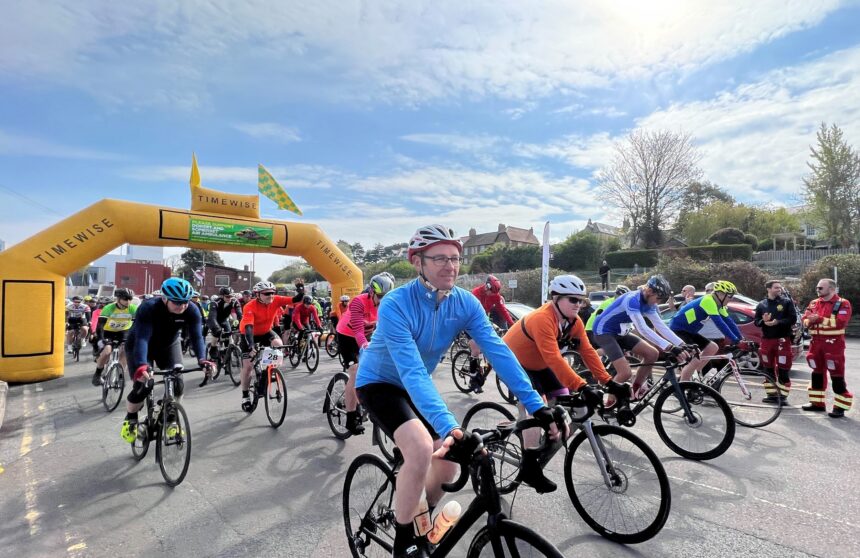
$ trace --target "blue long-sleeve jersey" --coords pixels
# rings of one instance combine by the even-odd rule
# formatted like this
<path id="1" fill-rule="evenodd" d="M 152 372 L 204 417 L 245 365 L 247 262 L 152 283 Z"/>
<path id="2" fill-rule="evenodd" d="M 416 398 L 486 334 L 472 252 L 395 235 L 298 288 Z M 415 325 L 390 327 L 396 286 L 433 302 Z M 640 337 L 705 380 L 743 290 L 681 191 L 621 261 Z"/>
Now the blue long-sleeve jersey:
<path id="1" fill-rule="evenodd" d="M 129 367 L 132 372 L 141 366 L 149 363 L 149 347 L 167 347 L 176 341 L 184 327 L 188 327 L 189 338 L 199 359 L 206 355 L 202 331 L 202 316 L 196 305 L 190 303 L 182 314 L 175 314 L 170 312 L 162 298 L 158 297 L 143 302 L 138 308 L 133 325 L 129 333 L 126 343 Z"/>
<path id="2" fill-rule="evenodd" d="M 714 323 L 723 335 L 734 344 L 740 341 L 742 336 L 737 326 L 729 316 L 725 306 L 719 306 L 712 295 L 705 295 L 682 306 L 671 320 L 670 327 L 673 331 L 684 331 L 698 334 L 708 320 Z"/>
<path id="3" fill-rule="evenodd" d="M 387 383 L 406 390 L 421 415 L 431 424 L 438 435 L 445 436 L 459 424 L 448 408 L 432 381 L 431 374 L 438 364 L 442 355 L 460 331 L 465 330 L 478 344 L 496 372 L 531 413 L 544 406 L 541 397 L 534 391 L 526 374 L 510 350 L 494 331 L 480 303 L 469 291 L 456 287 L 441 301 L 437 302 L 437 294 L 429 290 L 416 279 L 390 292 L 383 298 L 378 311 L 378 325 L 370 344 L 362 353 L 358 367 L 356 386 L 360 387 L 375 383 Z"/>

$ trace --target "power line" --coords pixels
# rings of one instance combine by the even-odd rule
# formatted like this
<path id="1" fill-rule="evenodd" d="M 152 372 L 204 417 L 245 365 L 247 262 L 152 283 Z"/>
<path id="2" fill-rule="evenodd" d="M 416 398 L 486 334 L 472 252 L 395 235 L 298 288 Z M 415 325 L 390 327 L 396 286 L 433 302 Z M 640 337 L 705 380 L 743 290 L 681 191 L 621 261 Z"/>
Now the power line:
<path id="1" fill-rule="evenodd" d="M 50 213 L 54 214 L 60 217 L 67 217 L 54 209 L 47 206 L 20 193 L 0 183 L 0 188 L 20 198 L 25 201 L 30 203 L 35 206 Z"/>

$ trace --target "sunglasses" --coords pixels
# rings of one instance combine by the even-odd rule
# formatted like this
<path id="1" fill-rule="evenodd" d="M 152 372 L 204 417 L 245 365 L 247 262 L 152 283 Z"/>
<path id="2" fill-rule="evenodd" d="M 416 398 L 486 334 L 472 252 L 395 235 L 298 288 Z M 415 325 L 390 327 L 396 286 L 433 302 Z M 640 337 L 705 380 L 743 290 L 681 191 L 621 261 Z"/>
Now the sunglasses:
<path id="1" fill-rule="evenodd" d="M 260 295 L 263 296 L 272 296 L 276 293 L 274 292 L 261 292 Z"/>
<path id="2" fill-rule="evenodd" d="M 566 298 L 570 304 L 582 304 L 586 301 L 584 300 L 586 299 L 578 297 L 574 296 L 566 296 L 563 298 Z"/>
<path id="3" fill-rule="evenodd" d="M 169 299 L 167 300 L 177 306 L 187 305 L 191 302 L 190 301 L 184 300 L 180 301 Z"/>

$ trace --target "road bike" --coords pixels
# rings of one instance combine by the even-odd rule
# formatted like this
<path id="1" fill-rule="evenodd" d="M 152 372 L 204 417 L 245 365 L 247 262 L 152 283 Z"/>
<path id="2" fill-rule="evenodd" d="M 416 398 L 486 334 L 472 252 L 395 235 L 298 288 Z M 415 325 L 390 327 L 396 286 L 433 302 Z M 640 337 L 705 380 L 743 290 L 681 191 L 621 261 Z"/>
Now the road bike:
<path id="1" fill-rule="evenodd" d="M 237 345 L 233 342 L 234 338 L 233 333 L 222 331 L 219 336 L 217 345 L 208 347 L 209 359 L 216 364 L 216 369 L 211 380 L 216 380 L 223 369 L 230 378 L 235 387 L 240 384 L 242 364 L 242 356 L 241 351 Z"/>
<path id="2" fill-rule="evenodd" d="M 350 438 L 352 434 L 347 428 L 345 396 L 348 374 L 344 372 L 338 372 L 332 378 L 327 387 L 322 411 L 326 416 L 330 428 L 334 436 L 343 440 Z M 393 464 L 396 460 L 396 446 L 394 441 L 373 421 L 372 436 L 372 444 L 378 447 L 387 460 Z M 366 408 L 359 403 L 357 410 L 362 422 L 367 422 L 369 416 Z"/>
<path id="3" fill-rule="evenodd" d="M 189 469 L 191 458 L 191 431 L 186 412 L 175 396 L 176 386 L 182 374 L 203 370 L 201 367 L 184 370 L 180 363 L 172 369 L 163 371 L 153 370 L 151 376 L 163 376 L 162 380 L 156 382 L 153 377 L 149 379 L 149 393 L 146 399 L 146 418 L 138 423 L 135 440 L 131 444 L 132 455 L 139 461 L 147 454 L 151 440 L 156 442 L 155 460 L 158 464 L 165 482 L 172 487 L 179 485 L 184 479 Z M 164 391 L 161 399 L 155 400 L 152 388 L 157 385 L 164 385 Z"/>
<path id="4" fill-rule="evenodd" d="M 82 347 L 83 339 L 83 330 L 81 324 L 76 324 L 73 331 L 72 339 L 71 343 L 72 351 L 72 357 L 74 361 L 79 362 L 80 356 L 80 351 Z"/>
<path id="5" fill-rule="evenodd" d="M 249 392 L 251 399 L 251 414 L 255 410 L 261 398 L 263 399 L 268 421 L 273 428 L 278 428 L 284 421 L 287 409 L 288 400 L 286 384 L 282 373 L 279 368 L 283 365 L 283 347 L 261 347 L 258 343 L 255 347 L 256 353 L 252 360 L 252 372 L 249 387 Z"/>
<path id="6" fill-rule="evenodd" d="M 337 332 L 332 330 L 327 332 L 326 334 L 322 336 L 322 344 L 325 350 L 329 357 L 333 358 L 337 358 L 339 354 L 339 348 L 337 336 Z"/>
<path id="7" fill-rule="evenodd" d="M 671 502 L 671 491 L 668 477 L 658 457 L 646 443 L 627 429 L 603 423 L 593 424 L 592 417 L 602 406 L 586 406 L 578 394 L 558 397 L 556 404 L 568 409 L 573 419 L 573 427 L 578 431 L 567 444 L 564 465 L 565 483 L 570 500 L 582 519 L 596 532 L 607 539 L 624 544 L 641 543 L 654 537 L 663 528 L 670 512 Z M 523 441 L 521 437 L 509 437 L 487 446 L 495 464 L 495 482 L 500 493 L 509 494 L 522 484 L 520 463 L 522 454 Z M 514 417 L 509 408 L 494 402 L 480 402 L 468 410 L 462 422 L 464 428 L 488 428 L 513 421 Z M 540 465 L 545 465 L 554 457 L 554 452 L 546 454 Z"/>
<path id="8" fill-rule="evenodd" d="M 120 353 L 124 342 L 117 340 L 110 340 L 107 345 L 111 347 L 111 351 L 106 364 L 102 372 L 100 382 L 101 396 L 101 400 L 106 411 L 111 412 L 115 410 L 122 398 L 125 384 L 125 371 L 120 359 Z"/>
<path id="9" fill-rule="evenodd" d="M 721 456 L 731 445 L 735 435 L 735 422 L 731 408 L 724 398 L 714 389 L 700 382 L 678 380 L 676 370 L 680 365 L 676 356 L 668 355 L 664 361 L 653 364 L 665 367 L 665 373 L 657 382 L 647 379 L 647 392 L 637 400 L 631 400 L 626 396 L 620 396 L 614 408 L 603 415 L 606 421 L 617 421 L 618 425 L 630 427 L 635 425 L 637 416 L 647 408 L 653 405 L 653 419 L 658 435 L 672 451 L 688 459 L 707 460 Z M 634 370 L 639 365 L 631 365 Z"/>
<path id="10" fill-rule="evenodd" d="M 522 556 L 562 558 L 560 551 L 535 531 L 508 518 L 502 510 L 502 499 L 493 480 L 494 460 L 483 449 L 517 434 L 521 430 L 540 425 L 535 419 L 527 419 L 514 424 L 500 425 L 488 431 L 475 430 L 470 434 L 475 450 L 467 455 L 455 456 L 451 450 L 446 458 L 459 463 L 462 469 L 457 480 L 442 487 L 446 492 L 456 492 L 462 489 L 470 477 L 477 488 L 475 496 L 457 523 L 448 530 L 429 554 L 433 557 L 440 558 L 452 554 L 457 544 L 483 515 L 487 514 L 487 523 L 473 536 L 466 553 L 466 558 Z M 397 473 L 400 461 L 391 467 L 374 454 L 363 454 L 356 458 L 348 467 L 343 490 L 343 514 L 348 544 L 353 558 L 388 557 L 392 554 L 395 527 L 394 500 Z M 540 451 L 552 451 L 552 446 L 544 445 Z"/>

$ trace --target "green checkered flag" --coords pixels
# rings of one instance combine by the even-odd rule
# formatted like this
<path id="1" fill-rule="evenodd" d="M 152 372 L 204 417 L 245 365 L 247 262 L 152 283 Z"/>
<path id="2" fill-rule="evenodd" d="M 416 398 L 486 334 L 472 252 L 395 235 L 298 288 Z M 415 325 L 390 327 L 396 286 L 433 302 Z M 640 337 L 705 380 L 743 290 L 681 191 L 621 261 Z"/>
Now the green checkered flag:
<path id="1" fill-rule="evenodd" d="M 301 211 L 287 194 L 283 188 L 265 168 L 260 164 L 258 167 L 258 188 L 259 192 L 277 204 L 279 209 L 287 210 L 302 216 Z"/>

